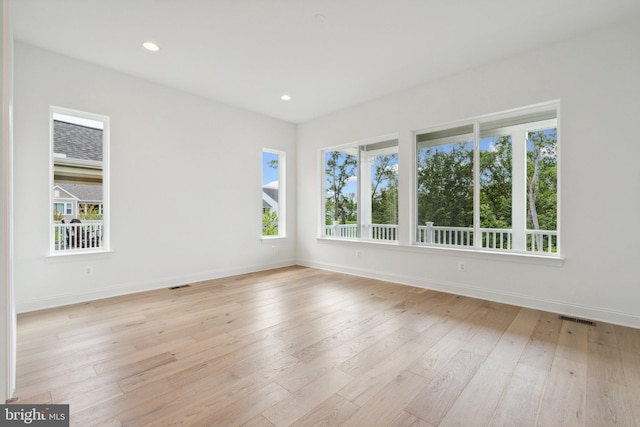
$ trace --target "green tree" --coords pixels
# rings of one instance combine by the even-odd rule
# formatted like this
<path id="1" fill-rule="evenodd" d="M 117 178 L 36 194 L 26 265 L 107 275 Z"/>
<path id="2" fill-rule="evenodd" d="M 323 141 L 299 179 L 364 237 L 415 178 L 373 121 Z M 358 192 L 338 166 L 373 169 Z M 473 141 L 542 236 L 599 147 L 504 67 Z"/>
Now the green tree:
<path id="1" fill-rule="evenodd" d="M 554 128 L 529 132 L 527 146 L 527 228 L 535 230 L 557 230 L 557 130 Z M 543 239 L 542 235 L 536 235 L 536 248 L 543 248 Z M 552 248 L 556 246 L 556 241 L 553 237 L 551 244 Z"/>
<path id="2" fill-rule="evenodd" d="M 512 145 L 510 136 L 502 136 L 494 139 L 489 150 L 480 150 L 480 223 L 482 228 L 511 228 L 512 224 Z"/>
<path id="3" fill-rule="evenodd" d="M 454 227 L 468 227 L 473 225 L 473 144 L 469 142 L 458 143 L 428 147 L 419 150 L 418 157 L 417 186 L 418 190 L 418 223 L 423 224 L 428 221 L 438 225 Z"/>
<path id="4" fill-rule="evenodd" d="M 263 227 L 263 236 L 278 235 L 278 216 L 276 211 L 264 210 L 262 219 Z"/>
<path id="5" fill-rule="evenodd" d="M 327 192 L 326 208 L 327 222 L 331 221 L 338 221 L 344 225 L 351 217 L 357 217 L 357 203 L 353 194 L 350 195 L 344 194 L 344 190 L 350 178 L 357 176 L 357 157 L 353 155 L 340 151 L 332 151 L 327 154 L 325 166 L 326 192 Z"/>
<path id="6" fill-rule="evenodd" d="M 530 132 L 528 136 L 527 165 L 527 228 L 535 230 L 557 230 L 557 129 L 549 129 Z"/>
<path id="7" fill-rule="evenodd" d="M 371 205 L 372 209 L 372 223 L 377 224 L 398 224 L 398 178 L 396 164 L 397 166 L 397 153 L 390 155 L 378 156 L 377 155 L 372 180 Z"/>

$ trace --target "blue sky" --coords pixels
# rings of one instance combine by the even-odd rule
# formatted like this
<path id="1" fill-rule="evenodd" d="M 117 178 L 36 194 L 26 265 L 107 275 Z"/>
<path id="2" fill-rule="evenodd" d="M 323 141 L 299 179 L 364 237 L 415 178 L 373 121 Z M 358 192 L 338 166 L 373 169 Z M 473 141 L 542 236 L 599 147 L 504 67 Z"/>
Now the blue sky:
<path id="1" fill-rule="evenodd" d="M 277 182 L 279 177 L 278 170 L 273 168 L 268 164 L 272 160 L 278 160 L 278 154 L 263 151 L 262 162 L 262 185 L 272 184 Z M 273 188 L 278 188 L 277 186 Z"/>

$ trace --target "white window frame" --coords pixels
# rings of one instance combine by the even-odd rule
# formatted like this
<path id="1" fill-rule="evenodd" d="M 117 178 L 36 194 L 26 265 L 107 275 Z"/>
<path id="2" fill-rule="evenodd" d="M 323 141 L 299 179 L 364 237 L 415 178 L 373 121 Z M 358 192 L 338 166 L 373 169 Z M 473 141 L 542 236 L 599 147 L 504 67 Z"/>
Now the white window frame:
<path id="1" fill-rule="evenodd" d="M 286 227 L 286 151 L 267 148 L 263 148 L 261 154 L 261 166 L 263 163 L 264 154 L 267 153 L 273 154 L 278 156 L 278 200 L 276 200 L 278 207 L 278 235 L 262 235 L 263 230 L 262 215 L 260 219 L 260 234 L 262 239 L 270 239 L 287 238 Z M 261 174 L 260 178 L 262 182 L 264 175 L 264 171 L 261 167 Z M 261 194 L 262 192 L 262 184 L 261 185 Z M 264 212 L 263 208 L 260 212 Z"/>
<path id="2" fill-rule="evenodd" d="M 370 238 L 371 214 L 371 206 L 370 199 L 363 200 L 363 186 L 370 182 L 370 165 L 368 161 L 363 162 L 363 147 L 376 144 L 395 141 L 395 150 L 388 148 L 384 148 L 374 151 L 372 155 L 382 155 L 392 153 L 399 154 L 399 134 L 388 134 L 337 146 L 324 148 L 319 151 L 321 181 L 321 195 L 318 237 L 332 239 L 366 241 L 377 243 L 398 243 L 398 238 L 386 240 Z M 326 185 L 326 153 L 333 151 L 345 151 L 347 150 L 355 150 L 357 161 L 357 173 L 358 185 L 356 186 L 357 216 L 356 230 L 359 237 L 340 237 L 327 235 L 326 216 L 326 194 L 327 190 Z M 396 226 L 395 237 L 399 234 L 399 224 L 395 224 Z M 368 208 L 368 213 L 363 217 L 363 211 Z M 364 170 L 366 169 L 368 173 L 365 175 Z M 367 164 L 363 169 L 363 163 Z"/>
<path id="3" fill-rule="evenodd" d="M 66 256 L 78 254 L 93 253 L 101 253 L 110 251 L 110 164 L 110 117 L 103 115 L 56 106 L 50 106 L 49 121 L 49 167 L 50 165 L 49 181 L 50 209 L 48 218 L 49 226 L 50 256 Z M 86 248 L 58 251 L 55 250 L 55 224 L 53 220 L 54 198 L 54 116 L 58 115 L 70 116 L 91 121 L 97 121 L 103 124 L 102 134 L 103 138 L 102 145 L 103 154 L 102 169 L 103 216 L 103 225 L 104 229 L 101 247 L 97 248 Z"/>
<path id="4" fill-rule="evenodd" d="M 418 196 L 417 189 L 417 161 L 414 162 L 412 178 L 413 182 L 413 200 L 415 208 L 413 213 L 412 236 L 412 245 L 435 248 L 443 247 L 449 249 L 470 250 L 486 252 L 514 253 L 532 256 L 545 256 L 561 258 L 561 208 L 560 204 L 561 196 L 560 137 L 560 106 L 558 101 L 538 105 L 480 117 L 442 126 L 434 127 L 414 132 L 413 145 L 414 159 L 418 158 L 417 145 L 417 138 L 421 135 L 471 125 L 473 126 L 474 157 L 474 221 L 473 231 L 475 235 L 473 248 L 451 245 L 435 245 L 425 244 L 417 241 Z M 502 134 L 510 134 L 519 133 L 524 135 L 533 130 L 550 127 L 555 127 L 557 131 L 557 237 L 556 252 L 551 253 L 536 251 L 529 251 L 522 249 L 522 239 L 526 239 L 526 194 L 527 148 L 524 140 L 519 145 L 512 137 L 512 232 L 520 242 L 518 249 L 505 250 L 482 247 L 480 227 L 480 182 L 478 178 L 480 173 L 480 154 L 479 146 L 483 124 L 511 118 L 515 119 L 532 114 L 547 112 L 555 110 L 556 118 L 552 120 L 533 121 L 521 124 L 499 128 Z"/>

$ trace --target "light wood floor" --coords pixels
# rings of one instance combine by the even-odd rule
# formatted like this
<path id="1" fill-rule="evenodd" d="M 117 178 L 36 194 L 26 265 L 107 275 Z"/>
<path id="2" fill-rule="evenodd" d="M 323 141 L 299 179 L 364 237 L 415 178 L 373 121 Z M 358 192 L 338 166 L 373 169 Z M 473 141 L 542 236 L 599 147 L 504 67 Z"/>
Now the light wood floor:
<path id="1" fill-rule="evenodd" d="M 193 284 L 189 288 L 160 290 L 20 315 L 18 321 L 18 403 L 70 403 L 72 426 L 163 426 L 177 424 L 203 426 L 468 426 L 500 425 L 519 426 L 640 426 L 640 331 L 599 322 L 595 327 L 561 320 L 555 314 L 302 267 L 293 267 Z"/>

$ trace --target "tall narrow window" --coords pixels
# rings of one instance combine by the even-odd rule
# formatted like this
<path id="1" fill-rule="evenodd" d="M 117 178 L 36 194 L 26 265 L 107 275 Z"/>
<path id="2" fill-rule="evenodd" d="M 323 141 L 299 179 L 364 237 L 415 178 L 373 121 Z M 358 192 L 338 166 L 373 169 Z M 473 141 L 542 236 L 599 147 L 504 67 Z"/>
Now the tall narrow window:
<path id="1" fill-rule="evenodd" d="M 361 220 L 364 237 L 374 240 L 397 241 L 398 211 L 398 140 L 391 140 L 362 145 L 360 149 L 360 155 L 362 175 L 361 190 L 362 197 Z"/>
<path id="2" fill-rule="evenodd" d="M 107 164 L 109 121 L 107 117 L 93 114 L 52 107 L 51 112 L 52 178 L 51 196 L 52 200 L 52 217 L 51 245 L 53 253 L 69 253 L 87 251 L 105 250 L 108 246 L 107 224 Z"/>
<path id="3" fill-rule="evenodd" d="M 351 238 L 359 238 L 358 225 L 358 147 L 347 148 L 328 151 L 324 152 L 325 180 L 325 235 L 330 237 Z"/>
<path id="4" fill-rule="evenodd" d="M 264 149 L 262 156 L 262 235 L 265 237 L 269 236 L 282 237 L 286 235 L 284 199 L 284 184 L 285 153 L 281 151 Z"/>
<path id="5" fill-rule="evenodd" d="M 322 155 L 324 160 L 324 214 L 325 220 L 323 235 L 327 237 L 392 241 L 397 241 L 398 217 L 398 139 L 384 139 L 356 146 L 324 151 Z"/>
<path id="6" fill-rule="evenodd" d="M 474 146 L 472 125 L 422 134 L 417 137 L 417 242 L 423 244 L 473 246 L 474 200 Z"/>

